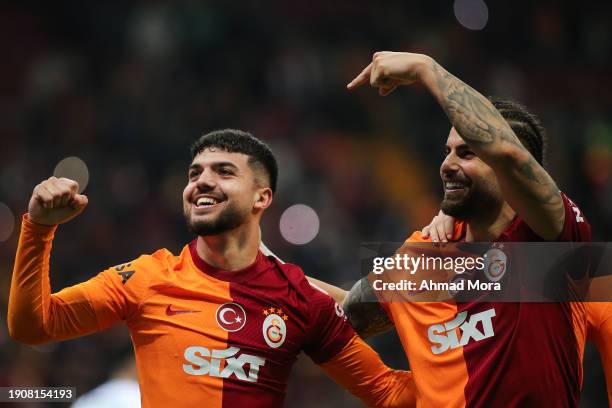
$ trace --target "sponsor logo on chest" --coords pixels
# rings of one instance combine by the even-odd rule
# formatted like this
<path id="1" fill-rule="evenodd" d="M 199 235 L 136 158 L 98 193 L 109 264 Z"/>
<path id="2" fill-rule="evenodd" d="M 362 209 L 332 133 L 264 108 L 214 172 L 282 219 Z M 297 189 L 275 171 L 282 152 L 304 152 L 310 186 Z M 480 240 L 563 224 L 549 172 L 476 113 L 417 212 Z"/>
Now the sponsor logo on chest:
<path id="1" fill-rule="evenodd" d="M 428 329 L 428 339 L 432 343 L 431 350 L 433 354 L 440 354 L 450 349 L 455 349 L 464 346 L 472 340 L 479 341 L 494 336 L 492 320 L 496 315 L 494 307 L 485 311 L 474 314 L 468 317 L 468 312 L 464 311 L 457 314 L 455 318 L 445 323 L 432 325 Z"/>
<path id="2" fill-rule="evenodd" d="M 260 368 L 265 365 L 265 359 L 260 357 L 244 353 L 240 353 L 240 348 L 235 347 L 231 347 L 221 350 L 210 349 L 200 346 L 190 346 L 185 350 L 184 355 L 185 360 L 191 364 L 183 364 L 183 371 L 188 374 L 197 376 L 208 375 L 212 377 L 229 378 L 233 375 L 238 379 L 249 382 L 257 382 Z"/>

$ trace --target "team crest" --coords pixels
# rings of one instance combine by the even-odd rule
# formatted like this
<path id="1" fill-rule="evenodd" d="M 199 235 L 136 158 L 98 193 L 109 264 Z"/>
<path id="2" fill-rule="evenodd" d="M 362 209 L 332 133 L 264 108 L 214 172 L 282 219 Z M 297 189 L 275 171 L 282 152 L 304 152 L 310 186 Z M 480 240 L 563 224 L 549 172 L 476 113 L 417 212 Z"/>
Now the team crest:
<path id="1" fill-rule="evenodd" d="M 484 273 L 488 280 L 492 282 L 497 282 L 502 279 L 506 271 L 507 261 L 507 255 L 499 248 L 504 248 L 501 246 L 492 248 L 487 251 L 484 256 Z"/>
<path id="2" fill-rule="evenodd" d="M 263 313 L 266 317 L 263 322 L 262 331 L 264 339 L 267 345 L 272 348 L 279 348 L 285 341 L 287 333 L 287 330 L 285 321 L 288 320 L 288 316 L 279 308 L 271 307 L 263 310 Z"/>
<path id="3" fill-rule="evenodd" d="M 241 330 L 244 326 L 246 322 L 246 314 L 244 308 L 239 304 L 232 302 L 228 302 L 219 306 L 216 312 L 216 321 L 221 328 L 229 332 L 235 332 Z"/>

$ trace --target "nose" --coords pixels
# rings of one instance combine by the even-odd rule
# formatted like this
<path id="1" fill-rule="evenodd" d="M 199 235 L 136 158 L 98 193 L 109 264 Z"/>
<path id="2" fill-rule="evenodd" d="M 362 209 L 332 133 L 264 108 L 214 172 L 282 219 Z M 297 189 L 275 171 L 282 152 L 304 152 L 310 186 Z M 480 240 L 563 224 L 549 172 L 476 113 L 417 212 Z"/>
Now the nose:
<path id="1" fill-rule="evenodd" d="M 200 190 L 204 191 L 208 191 L 212 189 L 216 186 L 216 179 L 214 173 L 211 169 L 204 169 L 200 174 L 196 182 L 196 187 Z"/>
<path id="2" fill-rule="evenodd" d="M 457 157 L 451 151 L 445 158 L 441 165 L 440 170 L 440 175 L 444 178 L 455 173 L 459 171 L 460 167 L 457 161 Z"/>

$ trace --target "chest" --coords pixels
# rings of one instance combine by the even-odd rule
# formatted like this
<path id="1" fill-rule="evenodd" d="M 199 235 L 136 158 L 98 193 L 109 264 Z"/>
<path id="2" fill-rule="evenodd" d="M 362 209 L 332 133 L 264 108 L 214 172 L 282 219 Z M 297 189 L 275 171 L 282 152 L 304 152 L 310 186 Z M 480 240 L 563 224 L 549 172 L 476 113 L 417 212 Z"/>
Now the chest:
<path id="1" fill-rule="evenodd" d="M 131 325 L 132 333 L 142 343 L 156 343 L 156 350 L 166 350 L 168 355 L 189 360 L 207 359 L 212 366 L 223 366 L 223 360 L 233 359 L 239 362 L 270 360 L 282 364 L 294 361 L 303 346 L 307 334 L 308 316 L 301 309 L 295 293 L 287 286 L 270 291 L 261 291 L 255 286 L 236 285 L 229 287 L 225 283 L 205 282 L 197 287 L 177 284 L 156 286 L 142 304 L 138 319 Z"/>

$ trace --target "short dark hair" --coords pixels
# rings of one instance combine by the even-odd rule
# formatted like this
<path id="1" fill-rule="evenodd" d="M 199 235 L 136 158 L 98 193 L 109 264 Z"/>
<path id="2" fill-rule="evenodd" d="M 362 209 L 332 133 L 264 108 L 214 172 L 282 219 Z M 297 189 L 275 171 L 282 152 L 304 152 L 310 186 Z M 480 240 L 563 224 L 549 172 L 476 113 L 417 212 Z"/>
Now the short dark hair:
<path id="1" fill-rule="evenodd" d="M 546 145 L 547 143 L 545 130 L 540 119 L 523 105 L 515 101 L 491 96 L 487 97 L 508 123 L 525 148 L 530 152 L 535 159 L 540 165 L 544 166 L 546 161 Z"/>
<path id="2" fill-rule="evenodd" d="M 198 138 L 196 142 L 191 147 L 191 152 L 192 160 L 200 153 L 208 148 L 217 148 L 224 151 L 232 153 L 241 153 L 249 156 L 248 164 L 252 166 L 261 166 L 267 174 L 269 179 L 270 188 L 275 192 L 277 183 L 278 171 L 277 162 L 270 148 L 263 142 L 250 133 L 241 130 L 233 129 L 222 129 L 213 131 Z"/>

